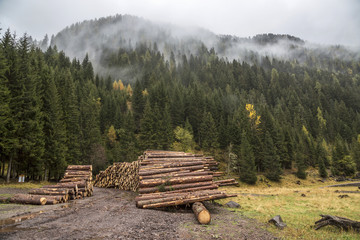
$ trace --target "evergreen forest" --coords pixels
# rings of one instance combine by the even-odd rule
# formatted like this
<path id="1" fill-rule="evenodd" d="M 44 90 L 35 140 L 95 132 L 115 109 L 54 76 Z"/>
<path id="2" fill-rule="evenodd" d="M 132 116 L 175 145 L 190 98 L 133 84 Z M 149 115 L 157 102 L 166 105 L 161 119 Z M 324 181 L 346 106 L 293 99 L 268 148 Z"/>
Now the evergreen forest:
<path id="1" fill-rule="evenodd" d="M 315 48 L 296 48 L 301 58 L 261 54 L 250 50 L 236 59 L 226 54 L 236 42 L 250 41 L 265 45 L 285 38 L 296 46 L 305 44 L 302 40 L 288 35 L 263 34 L 246 40 L 228 36 L 218 36 L 217 46 L 212 47 L 205 43 L 189 40 L 173 46 L 151 38 L 122 41 L 116 49 L 110 48 L 92 49 L 102 54 L 94 58 L 90 49 L 84 49 L 83 55 L 77 57 L 58 46 L 62 36 L 81 30 L 89 31 L 89 24 L 100 27 L 108 21 L 121 21 L 116 16 L 77 24 L 66 29 L 48 43 L 48 39 L 38 42 L 26 35 L 18 37 L 9 29 L 0 31 L 0 176 L 9 180 L 23 174 L 30 180 L 56 180 L 61 178 L 68 164 L 93 164 L 95 174 L 115 162 L 134 162 L 145 149 L 156 149 L 201 152 L 215 156 L 216 160 L 224 162 L 229 172 L 237 175 L 241 181 L 251 184 L 256 183 L 259 172 L 272 181 L 279 181 L 285 169 L 294 169 L 299 178 L 306 178 L 306 171 L 309 167 L 316 168 L 322 177 L 335 176 L 354 176 L 360 168 L 360 56 L 340 46 L 329 46 L 326 52 Z"/>

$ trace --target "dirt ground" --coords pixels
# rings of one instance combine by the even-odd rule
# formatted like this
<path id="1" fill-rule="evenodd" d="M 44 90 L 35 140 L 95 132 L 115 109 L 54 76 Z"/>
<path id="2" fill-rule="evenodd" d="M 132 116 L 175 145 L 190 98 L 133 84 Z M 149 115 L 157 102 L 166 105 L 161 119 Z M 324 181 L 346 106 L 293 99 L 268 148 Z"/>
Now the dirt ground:
<path id="1" fill-rule="evenodd" d="M 112 189 L 94 188 L 94 196 L 64 204 L 41 206 L 6 204 L 0 204 L 0 239 L 126 239 L 202 239 L 276 239 L 272 234 L 263 229 L 264 225 L 213 203 L 205 203 L 212 215 L 211 225 L 199 225 L 190 209 L 174 209 L 160 210 L 140 209 L 136 208 L 134 200 L 136 193 Z"/>

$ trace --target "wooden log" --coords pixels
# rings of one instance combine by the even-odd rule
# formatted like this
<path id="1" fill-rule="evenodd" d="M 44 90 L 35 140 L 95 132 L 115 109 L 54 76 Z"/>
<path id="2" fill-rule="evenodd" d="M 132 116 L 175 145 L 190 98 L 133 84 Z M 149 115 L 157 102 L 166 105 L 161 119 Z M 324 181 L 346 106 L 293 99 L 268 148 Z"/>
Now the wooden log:
<path id="1" fill-rule="evenodd" d="M 196 170 L 205 169 L 205 166 L 203 165 L 198 165 L 196 166 L 181 167 L 173 168 L 167 168 L 154 170 L 142 171 L 140 168 L 139 173 L 140 176 L 152 175 L 159 174 L 163 173 L 176 172 L 184 170 L 192 170 L 192 171 Z"/>
<path id="2" fill-rule="evenodd" d="M 41 188 L 59 188 L 74 189 L 77 193 L 77 188 L 79 187 L 83 187 L 82 185 L 86 186 L 85 185 L 85 181 L 80 181 L 82 182 L 72 182 L 62 183 L 60 182 L 55 185 L 46 185 Z"/>
<path id="3" fill-rule="evenodd" d="M 221 194 L 227 194 L 222 192 L 214 190 L 209 190 L 207 191 L 190 192 L 188 193 L 168 194 L 160 196 L 157 198 L 137 201 L 137 205 L 138 207 L 142 207 L 146 205 L 156 204 L 165 202 L 176 201 L 181 201 L 185 199 L 190 199 L 198 197 L 202 197 Z"/>
<path id="4" fill-rule="evenodd" d="M 169 173 L 153 175 L 145 176 L 139 176 L 140 181 L 141 180 L 150 179 L 160 178 L 173 177 L 192 176 L 211 175 L 212 175 L 212 172 L 210 171 L 205 171 L 197 172 L 199 171 L 187 172 L 182 172 L 182 171 L 180 172 Z"/>
<path id="5" fill-rule="evenodd" d="M 228 186 L 234 186 L 232 185 L 237 186 L 240 184 L 237 182 L 232 182 L 230 183 L 222 183 L 218 184 L 219 187 Z"/>
<path id="6" fill-rule="evenodd" d="M 222 194 L 218 194 L 206 196 L 200 196 L 189 198 L 184 199 L 180 200 L 174 200 L 166 202 L 156 203 L 144 205 L 143 204 L 142 208 L 157 208 L 173 206 L 179 205 L 183 205 L 192 203 L 200 201 L 205 201 L 219 199 L 229 197 L 224 193 L 220 193 Z"/>
<path id="7" fill-rule="evenodd" d="M 214 190 L 218 188 L 218 186 L 214 184 L 212 184 L 212 185 L 189 188 L 177 190 L 166 192 L 161 192 L 142 194 L 140 195 L 135 198 L 135 201 L 146 200 L 154 199 L 158 198 L 162 198 L 170 196 L 176 196 L 180 194 L 192 192 L 207 190 Z"/>
<path id="8" fill-rule="evenodd" d="M 211 175 L 206 175 L 204 176 L 194 176 L 182 177 L 178 177 L 167 179 L 154 179 L 144 180 L 140 181 L 140 185 L 139 183 L 140 188 L 145 187 L 150 187 L 157 186 L 163 184 L 175 184 L 192 183 L 197 182 L 212 181 L 213 176 Z"/>
<path id="9" fill-rule="evenodd" d="M 236 182 L 236 180 L 234 179 L 226 179 L 222 180 L 218 180 L 213 182 L 217 184 L 223 183 L 227 183 Z"/>
<path id="10" fill-rule="evenodd" d="M 39 195 L 19 194 L 15 194 L 10 200 L 10 202 L 15 203 L 26 204 L 41 205 L 45 205 L 47 201 L 48 200 L 44 197 Z"/>
<path id="11" fill-rule="evenodd" d="M 194 213 L 196 217 L 200 224 L 209 224 L 211 220 L 211 216 L 209 212 L 201 202 L 194 202 L 192 206 L 192 210 Z"/>
<path id="12" fill-rule="evenodd" d="M 76 177 L 74 178 L 64 178 L 60 180 L 60 183 L 64 183 L 68 182 L 66 183 L 73 182 L 77 182 L 87 180 L 82 178 Z"/>
<path id="13" fill-rule="evenodd" d="M 85 170 L 92 171 L 92 165 L 68 165 L 67 170 Z"/>
<path id="14" fill-rule="evenodd" d="M 193 161 L 189 162 L 182 162 L 174 163 L 174 162 L 158 164 L 154 164 L 146 166 L 143 166 L 141 169 L 141 171 L 152 170 L 166 168 L 171 168 L 182 167 L 191 166 L 204 165 L 204 162 L 200 161 Z"/>
<path id="15" fill-rule="evenodd" d="M 144 188 L 140 188 L 139 191 L 140 194 L 150 193 L 171 191 L 182 189 L 198 187 L 203 186 L 215 185 L 214 184 L 212 181 L 205 181 L 203 182 L 197 182 L 185 184 L 177 184 L 170 186 L 163 186 L 160 188 L 159 186 L 155 187 Z"/>
<path id="16" fill-rule="evenodd" d="M 33 189 L 29 191 L 29 194 L 38 195 L 67 195 L 69 194 L 69 190 L 68 189 L 58 188 L 41 188 L 37 189 Z"/>
<path id="17" fill-rule="evenodd" d="M 335 226 L 346 231 L 353 229 L 357 231 L 360 231 L 360 222 L 359 222 L 342 217 L 327 215 L 320 215 L 322 218 L 319 220 L 315 222 L 315 230 L 317 230 L 323 227 L 330 225 Z"/>

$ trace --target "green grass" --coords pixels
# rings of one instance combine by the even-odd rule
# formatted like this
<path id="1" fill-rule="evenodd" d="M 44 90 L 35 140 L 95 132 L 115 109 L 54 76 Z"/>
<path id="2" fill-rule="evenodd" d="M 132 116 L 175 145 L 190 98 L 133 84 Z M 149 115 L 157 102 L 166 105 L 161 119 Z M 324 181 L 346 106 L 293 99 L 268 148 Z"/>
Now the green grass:
<path id="1" fill-rule="evenodd" d="M 297 178 L 291 174 L 284 177 L 281 183 L 269 183 L 273 186 L 269 187 L 264 183 L 260 183 L 255 186 L 251 186 L 243 184 L 239 187 L 228 187 L 220 188 L 229 193 L 238 193 L 238 197 L 220 200 L 218 202 L 223 204 L 230 200 L 236 201 L 241 205 L 241 209 L 235 210 L 248 217 L 254 218 L 263 223 L 267 223 L 268 220 L 277 215 L 281 215 L 282 219 L 287 225 L 286 229 L 280 230 L 272 225 L 268 224 L 268 230 L 280 238 L 291 239 L 360 239 L 360 234 L 353 231 L 345 232 L 331 226 L 316 230 L 313 227 L 316 221 L 320 219 L 320 214 L 333 215 L 344 217 L 354 220 L 360 221 L 360 194 L 346 193 L 350 197 L 341 199 L 338 196 L 345 193 L 335 193 L 335 190 L 357 191 L 358 187 L 334 188 L 320 188 L 328 185 L 337 184 L 333 181 L 328 181 L 324 183 L 319 182 L 316 177 L 310 177 L 306 180 L 302 180 L 300 185 L 296 184 Z M 244 196 L 239 193 L 248 193 L 269 195 L 271 196 Z M 301 194 L 307 195 L 303 198 Z"/>
<path id="2" fill-rule="evenodd" d="M 0 184 L 0 188 L 11 188 L 26 189 L 39 188 L 45 185 L 51 185 L 52 183 L 44 181 L 40 182 L 33 182 L 17 183 L 13 183 L 13 182 L 8 184 L 6 183 L 2 183 Z"/>

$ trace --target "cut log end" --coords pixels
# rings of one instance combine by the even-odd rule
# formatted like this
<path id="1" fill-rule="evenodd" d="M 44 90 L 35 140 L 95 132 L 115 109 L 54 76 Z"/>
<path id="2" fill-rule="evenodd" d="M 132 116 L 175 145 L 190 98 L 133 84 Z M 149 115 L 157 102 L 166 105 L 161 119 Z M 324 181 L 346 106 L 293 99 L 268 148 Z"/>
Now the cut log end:
<path id="1" fill-rule="evenodd" d="M 209 212 L 201 202 L 196 202 L 192 205 L 192 209 L 197 219 L 200 224 L 209 224 L 211 221 L 211 216 Z"/>

